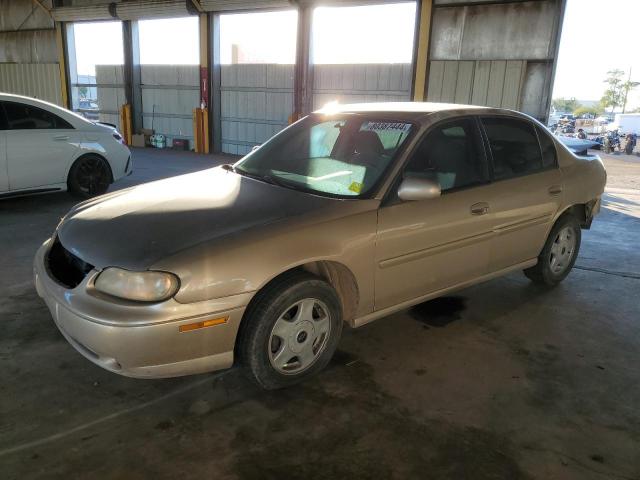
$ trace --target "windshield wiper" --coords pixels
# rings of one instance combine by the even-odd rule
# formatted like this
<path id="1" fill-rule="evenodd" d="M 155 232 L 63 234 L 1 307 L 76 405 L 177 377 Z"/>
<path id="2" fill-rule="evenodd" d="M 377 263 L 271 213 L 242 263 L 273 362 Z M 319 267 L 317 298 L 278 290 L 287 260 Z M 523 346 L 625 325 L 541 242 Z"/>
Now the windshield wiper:
<path id="1" fill-rule="evenodd" d="M 264 175 L 260 177 L 260 178 L 266 182 L 275 185 L 287 188 L 289 187 L 293 187 L 293 185 L 289 182 L 287 182 L 278 177 L 271 175 Z"/>
<path id="2" fill-rule="evenodd" d="M 221 166 L 224 169 L 238 174 L 244 176 L 268 183 L 274 185 L 286 188 L 303 191 L 308 191 L 306 189 L 293 183 L 276 176 L 268 174 L 262 175 L 254 173 L 250 173 L 244 170 L 239 169 L 230 164 L 226 164 Z"/>

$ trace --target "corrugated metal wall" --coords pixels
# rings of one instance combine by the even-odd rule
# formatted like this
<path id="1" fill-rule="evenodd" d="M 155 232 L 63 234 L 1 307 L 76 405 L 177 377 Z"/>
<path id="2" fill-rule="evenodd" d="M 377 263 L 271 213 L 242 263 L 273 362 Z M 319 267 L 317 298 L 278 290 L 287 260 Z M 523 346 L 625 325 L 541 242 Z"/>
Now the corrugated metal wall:
<path id="1" fill-rule="evenodd" d="M 193 141 L 193 109 L 199 107 L 200 96 L 199 89 L 199 65 L 142 65 L 141 70 L 143 121 L 144 128 L 153 128 L 156 133 L 163 134 L 170 140 L 174 138 L 186 138 Z"/>
<path id="2" fill-rule="evenodd" d="M 319 108 L 331 101 L 337 101 L 341 103 L 403 101 L 410 100 L 411 79 L 412 69 L 410 64 L 318 64 L 313 67 L 314 80 L 313 85 L 313 102 L 314 108 Z"/>
<path id="3" fill-rule="evenodd" d="M 23 64 L 0 63 L 0 92 L 19 94 L 62 105 L 59 65 L 57 63 L 49 64 Z"/>
<path id="4" fill-rule="evenodd" d="M 250 64 L 222 65 L 221 70 L 222 150 L 227 153 L 243 155 L 249 152 L 252 146 L 261 144 L 288 124 L 288 119 L 293 111 L 293 81 L 294 65 Z M 336 100 L 344 103 L 409 100 L 411 81 L 411 64 L 387 64 L 331 65 L 322 64 L 314 66 L 313 101 L 314 108 L 319 108 L 328 102 Z"/>
<path id="5" fill-rule="evenodd" d="M 61 105 L 60 75 L 55 37 L 54 23 L 44 10 L 34 3 L 21 0 L 0 0 L 0 92 L 19 94 L 47 101 Z M 49 8 L 52 4 L 52 0 L 43 0 L 42 4 Z"/>
<path id="6" fill-rule="evenodd" d="M 527 61 L 502 61 L 431 61 L 427 101 L 437 102 L 484 105 L 494 107 L 516 109 L 520 108 L 520 100 Z"/>
<path id="7" fill-rule="evenodd" d="M 119 114 L 120 108 L 126 101 L 124 86 L 124 65 L 96 65 L 96 78 L 97 98 L 100 109 L 99 119 L 101 121 L 114 124 L 120 128 L 120 118 Z"/>
<path id="8" fill-rule="evenodd" d="M 242 155 L 248 153 L 254 145 L 262 143 L 286 126 L 293 111 L 293 87 L 294 65 L 258 64 L 221 65 L 222 152 Z"/>
<path id="9" fill-rule="evenodd" d="M 517 109 L 540 119 L 545 118 L 550 94 L 561 0 L 544 0 L 524 2 L 508 2 L 485 5 L 470 5 L 466 2 L 454 2 L 447 0 L 446 6 L 438 7 L 443 1 L 437 1 L 433 11 L 427 100 L 494 106 Z M 461 6 L 453 6 L 452 3 L 465 3 Z"/>
<path id="10" fill-rule="evenodd" d="M 58 61 L 57 50 L 54 30 L 38 30 L 40 31 L 18 32 L 0 32 L 0 62 L 15 63 L 53 63 Z"/>

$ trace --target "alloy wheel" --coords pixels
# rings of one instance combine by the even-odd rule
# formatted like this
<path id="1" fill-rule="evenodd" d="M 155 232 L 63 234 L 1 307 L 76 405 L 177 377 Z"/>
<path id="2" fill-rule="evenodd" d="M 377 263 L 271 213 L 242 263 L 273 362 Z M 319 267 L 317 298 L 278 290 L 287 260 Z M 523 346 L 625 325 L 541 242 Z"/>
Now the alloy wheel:
<path id="1" fill-rule="evenodd" d="M 108 167 L 102 159 L 94 157 L 88 157 L 81 160 L 76 173 L 76 182 L 79 190 L 88 195 L 94 195 L 105 192 L 109 185 L 109 181 L 110 177 Z"/>

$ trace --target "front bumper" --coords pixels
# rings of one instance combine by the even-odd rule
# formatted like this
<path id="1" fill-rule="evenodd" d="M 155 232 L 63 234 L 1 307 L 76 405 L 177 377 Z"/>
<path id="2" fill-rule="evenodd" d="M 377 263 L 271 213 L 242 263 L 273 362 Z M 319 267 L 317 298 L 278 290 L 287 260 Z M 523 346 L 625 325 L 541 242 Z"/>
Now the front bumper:
<path id="1" fill-rule="evenodd" d="M 68 289 L 55 281 L 48 272 L 45 258 L 51 241 L 47 241 L 39 248 L 34 261 L 34 282 L 39 295 L 44 299 L 59 330 L 74 348 L 92 362 L 110 371 L 126 376 L 140 378 L 156 378 L 182 376 L 229 368 L 233 363 L 233 352 L 238 327 L 251 294 L 247 293 L 203 302 L 181 304 L 172 299 L 158 304 L 144 305 L 129 303 L 122 303 L 90 294 L 87 287 L 98 272 L 90 272 L 76 288 Z M 181 333 L 178 327 L 208 319 L 227 317 L 227 323 Z"/>

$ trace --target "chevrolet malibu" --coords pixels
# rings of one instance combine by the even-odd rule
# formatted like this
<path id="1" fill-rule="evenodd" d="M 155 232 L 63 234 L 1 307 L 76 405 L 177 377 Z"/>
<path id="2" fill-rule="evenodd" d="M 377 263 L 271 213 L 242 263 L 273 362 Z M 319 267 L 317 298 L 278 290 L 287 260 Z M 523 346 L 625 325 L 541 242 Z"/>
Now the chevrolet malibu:
<path id="1" fill-rule="evenodd" d="M 35 283 L 61 333 L 85 358 L 115 373 L 138 378 L 172 377 L 229 368 L 236 360 L 259 385 L 269 389 L 287 386 L 313 375 L 325 367 L 336 350 L 344 323 L 354 328 L 419 303 L 519 269 L 535 283 L 553 287 L 568 275 L 578 255 L 582 228 L 588 228 L 598 211 L 607 175 L 598 157 L 579 158 L 548 133 L 542 124 L 523 114 L 499 109 L 423 103 L 338 105 L 316 112 L 285 129 L 239 162 L 114 192 L 77 205 L 61 221 L 52 237 L 39 248 L 34 265 Z"/>

